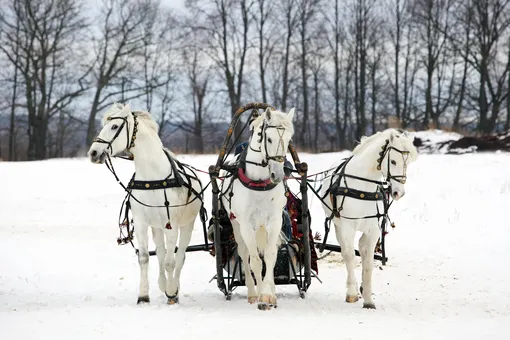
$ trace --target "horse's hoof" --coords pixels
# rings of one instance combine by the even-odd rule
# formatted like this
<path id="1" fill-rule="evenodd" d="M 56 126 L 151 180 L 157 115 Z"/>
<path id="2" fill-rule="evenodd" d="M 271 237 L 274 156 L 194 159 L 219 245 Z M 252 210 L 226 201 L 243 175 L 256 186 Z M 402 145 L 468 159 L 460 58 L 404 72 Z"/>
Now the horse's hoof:
<path id="1" fill-rule="evenodd" d="M 248 299 L 248 303 L 251 304 L 258 302 L 258 297 L 256 296 L 249 296 Z"/>
<path id="2" fill-rule="evenodd" d="M 178 304 L 179 303 L 179 299 L 178 296 L 174 296 L 176 297 L 169 297 L 167 301 L 167 304 L 170 305 Z"/>
<path id="3" fill-rule="evenodd" d="M 376 309 L 375 304 L 373 303 L 365 303 L 367 302 L 363 303 L 363 308 L 368 309 Z"/>
<path id="4" fill-rule="evenodd" d="M 351 303 L 357 302 L 359 299 L 360 298 L 356 295 L 352 296 L 347 295 L 346 298 L 346 302 Z"/>
<path id="5" fill-rule="evenodd" d="M 169 295 L 165 292 L 166 297 L 168 298 L 167 303 L 167 304 L 171 305 L 178 304 L 179 302 L 179 300 L 178 295 L 179 291 L 178 289 L 174 295 Z"/>
<path id="6" fill-rule="evenodd" d="M 137 302 L 137 304 L 148 303 L 150 303 L 150 299 L 149 296 L 139 296 Z"/>
<path id="7" fill-rule="evenodd" d="M 271 308 L 271 307 L 268 303 L 260 302 L 258 304 L 258 309 L 261 310 L 265 311 L 266 310 L 270 310 Z"/>
<path id="8" fill-rule="evenodd" d="M 271 296 L 267 295 L 261 295 L 259 299 L 258 309 L 261 310 L 270 310 L 272 306 L 271 300 Z M 276 302 L 276 299 L 274 299 L 274 302 Z"/>

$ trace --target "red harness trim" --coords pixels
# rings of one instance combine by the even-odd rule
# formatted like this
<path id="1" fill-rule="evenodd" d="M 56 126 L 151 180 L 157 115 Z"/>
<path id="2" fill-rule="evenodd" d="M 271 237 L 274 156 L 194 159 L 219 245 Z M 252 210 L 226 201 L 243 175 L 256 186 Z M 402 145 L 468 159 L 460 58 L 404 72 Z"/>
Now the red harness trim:
<path id="1" fill-rule="evenodd" d="M 260 181 L 254 181 L 247 177 L 242 168 L 238 168 L 238 176 L 239 180 L 247 186 L 251 187 L 260 188 L 264 188 L 269 186 L 273 184 L 270 179 L 267 179 L 263 181 L 259 180 Z"/>

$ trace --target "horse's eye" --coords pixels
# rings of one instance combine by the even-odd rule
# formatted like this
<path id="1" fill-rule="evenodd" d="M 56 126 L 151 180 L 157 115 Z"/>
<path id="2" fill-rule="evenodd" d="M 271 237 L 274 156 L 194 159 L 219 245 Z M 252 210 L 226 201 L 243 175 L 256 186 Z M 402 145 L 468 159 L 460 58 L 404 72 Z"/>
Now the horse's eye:
<path id="1" fill-rule="evenodd" d="M 396 161 L 395 160 L 391 160 L 391 164 L 394 165 L 396 165 Z"/>
<path id="2" fill-rule="evenodd" d="M 112 126 L 112 130 L 116 130 L 118 127 L 119 126 L 115 124 Z"/>
<path id="3" fill-rule="evenodd" d="M 270 138 L 269 137 L 267 141 L 270 143 L 272 143 L 272 139 Z"/>

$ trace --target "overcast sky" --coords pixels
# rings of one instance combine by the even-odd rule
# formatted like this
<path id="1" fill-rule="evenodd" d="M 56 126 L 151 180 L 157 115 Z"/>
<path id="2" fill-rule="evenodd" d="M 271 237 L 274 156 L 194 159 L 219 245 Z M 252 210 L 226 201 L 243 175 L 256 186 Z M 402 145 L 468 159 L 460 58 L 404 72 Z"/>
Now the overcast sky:
<path id="1" fill-rule="evenodd" d="M 167 6 L 175 8 L 182 9 L 184 8 L 184 4 L 185 0 L 161 0 L 161 3 L 166 5 Z"/>

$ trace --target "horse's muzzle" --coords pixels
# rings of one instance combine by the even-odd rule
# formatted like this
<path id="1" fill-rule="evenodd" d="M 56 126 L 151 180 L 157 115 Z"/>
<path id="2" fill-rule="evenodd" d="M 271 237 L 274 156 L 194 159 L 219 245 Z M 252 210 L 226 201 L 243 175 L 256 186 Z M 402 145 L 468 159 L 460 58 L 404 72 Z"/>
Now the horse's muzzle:
<path id="1" fill-rule="evenodd" d="M 277 177 L 275 174 L 276 173 L 271 173 L 270 178 L 271 182 L 275 184 L 281 183 L 282 179 Z"/>
<path id="2" fill-rule="evenodd" d="M 103 164 L 105 160 L 106 156 L 106 155 L 104 152 L 100 154 L 95 150 L 91 150 L 89 153 L 89 157 L 91 162 L 97 164 Z"/>

